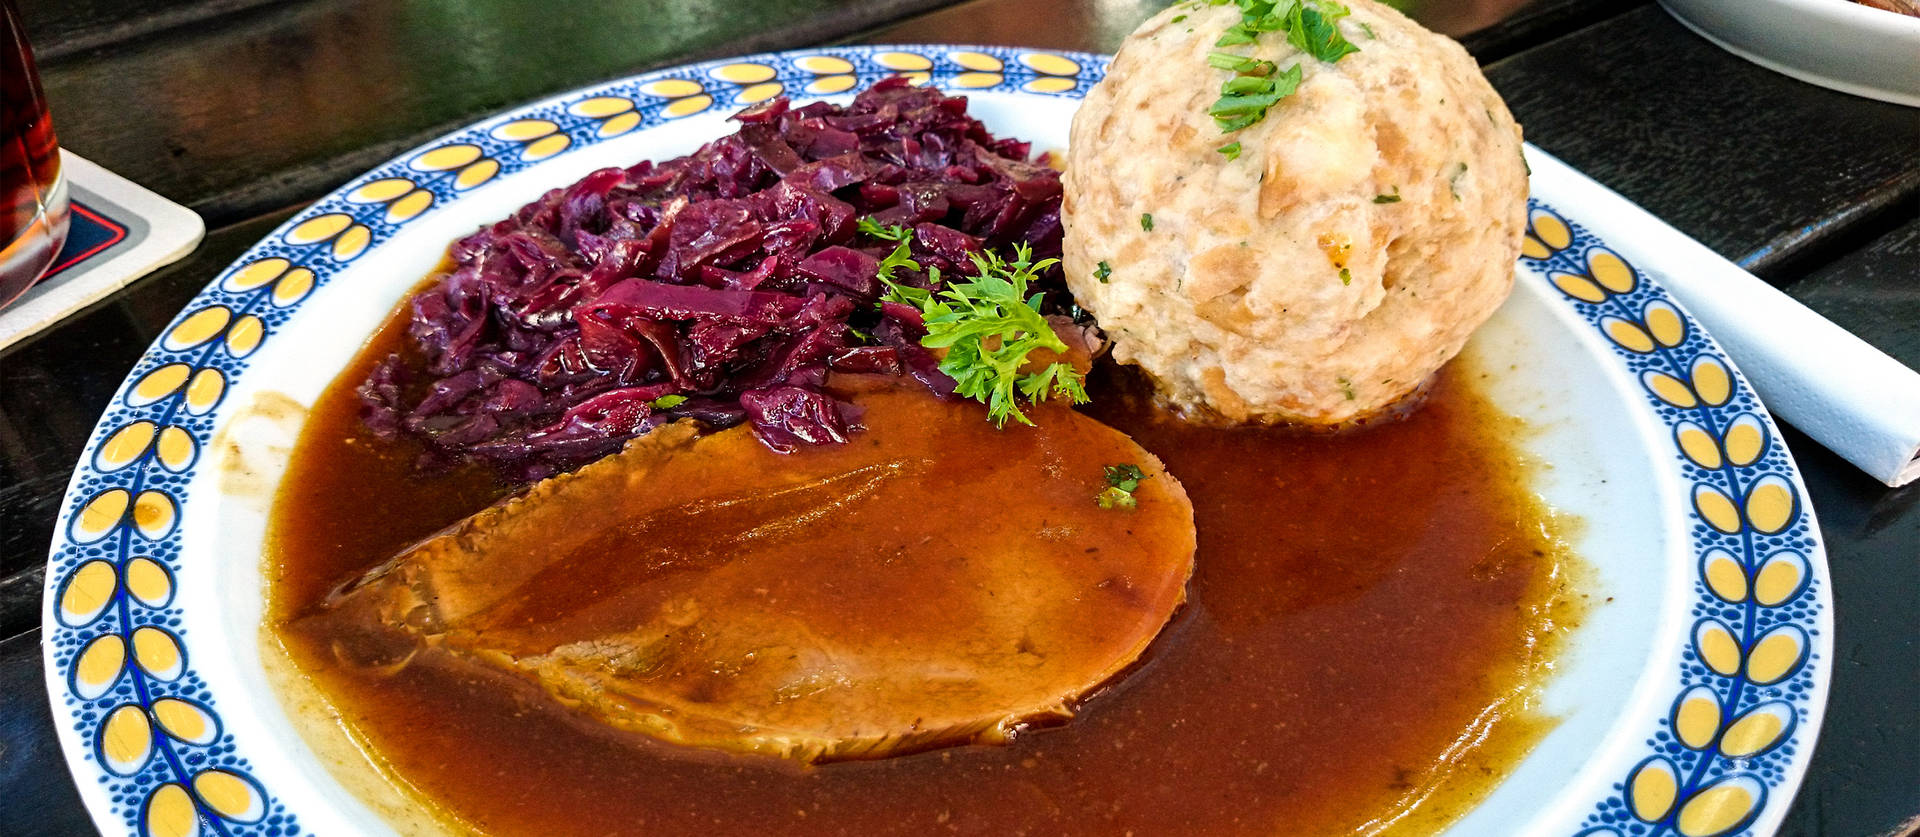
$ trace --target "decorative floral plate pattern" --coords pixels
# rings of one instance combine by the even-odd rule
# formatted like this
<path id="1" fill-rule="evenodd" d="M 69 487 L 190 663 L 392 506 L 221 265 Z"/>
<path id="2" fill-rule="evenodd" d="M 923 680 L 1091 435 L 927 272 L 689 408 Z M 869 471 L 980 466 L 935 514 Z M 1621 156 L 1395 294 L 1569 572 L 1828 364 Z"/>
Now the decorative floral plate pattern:
<path id="1" fill-rule="evenodd" d="M 1693 539 L 1698 557 L 1692 630 L 1671 712 L 1657 721 L 1646 745 L 1651 753 L 1631 768 L 1613 794 L 1596 805 L 1579 837 L 1674 834 L 1701 837 L 1734 833 L 1752 823 L 1767 805 L 1770 791 L 1790 797 L 1811 739 L 1796 737 L 1797 727 L 1823 708 L 1810 698 L 1826 671 L 1814 649 L 1821 627 L 1822 552 L 1796 471 L 1768 414 L 1716 345 L 1660 289 L 1604 243 L 1537 200 L 1532 202 L 1522 257 L 1561 292 L 1585 320 L 1605 335 L 1644 387 L 1646 397 L 1671 433 L 1680 467 L 1692 485 Z"/>
<path id="2" fill-rule="evenodd" d="M 259 743 L 229 733 L 221 715 L 249 710 L 244 697 L 218 694 L 193 666 L 194 634 L 185 627 L 186 604 L 176 599 L 180 574 L 195 571 L 181 555 L 182 521 L 195 473 L 207 469 L 230 389 L 250 371 L 250 357 L 294 319 L 317 290 L 410 224 L 491 181 L 579 149 L 707 111 L 738 108 L 783 94 L 798 98 L 843 94 L 896 72 L 947 89 L 1076 101 L 1106 70 L 1103 56 L 994 47 L 894 46 L 808 50 L 704 63 L 653 73 L 559 96 L 458 131 L 379 167 L 311 206 L 244 255 L 191 302 L 135 367 L 99 423 L 70 484 L 49 559 L 43 621 L 47 682 L 67 761 L 101 830 L 158 837 L 198 835 L 296 835 L 306 831 L 282 777 L 259 774 Z M 1567 206 L 1571 216 L 1536 200 L 1532 208 L 1521 281 L 1547 281 L 1581 319 L 1606 339 L 1671 437 L 1672 467 L 1691 487 L 1692 621 L 1664 716 L 1625 719 L 1645 740 L 1583 816 L 1555 834 L 1707 836 L 1763 831 L 1777 823 L 1805 767 L 1824 699 L 1829 639 L 1824 557 L 1799 478 L 1770 418 L 1722 352 L 1655 283 L 1571 218 L 1600 207 Z"/>

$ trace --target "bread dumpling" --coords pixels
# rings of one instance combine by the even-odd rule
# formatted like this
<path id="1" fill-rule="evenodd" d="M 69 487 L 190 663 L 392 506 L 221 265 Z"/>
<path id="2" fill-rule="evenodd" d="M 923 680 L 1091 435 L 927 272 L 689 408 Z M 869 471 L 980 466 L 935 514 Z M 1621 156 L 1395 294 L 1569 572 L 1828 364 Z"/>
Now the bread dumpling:
<path id="1" fill-rule="evenodd" d="M 1071 291 L 1111 337 L 1115 357 L 1149 372 L 1166 401 L 1197 418 L 1233 422 L 1335 425 L 1366 417 L 1408 397 L 1455 353 L 1509 294 L 1525 219 L 1527 180 L 1519 126 L 1462 47 L 1373 0 L 1355 0 L 1335 25 L 1359 50 L 1330 63 L 1290 47 L 1285 32 L 1264 32 L 1252 46 L 1216 47 L 1220 34 L 1241 20 L 1237 4 L 1177 3 L 1129 36 L 1074 118 L 1064 182 L 1065 268 Z M 1302 67 L 1299 87 L 1250 127 L 1226 134 L 1207 113 L 1233 72 L 1207 64 L 1216 51 Z M 1238 142 L 1234 159 L 1218 149 Z"/>

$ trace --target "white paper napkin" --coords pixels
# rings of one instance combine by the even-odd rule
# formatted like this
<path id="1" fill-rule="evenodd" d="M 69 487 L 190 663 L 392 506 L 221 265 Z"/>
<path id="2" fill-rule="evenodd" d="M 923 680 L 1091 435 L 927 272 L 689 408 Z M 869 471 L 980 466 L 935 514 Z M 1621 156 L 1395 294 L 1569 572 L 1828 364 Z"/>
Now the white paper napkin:
<path id="1" fill-rule="evenodd" d="M 1584 177 L 1562 177 L 1577 199 L 1578 221 L 1609 241 L 1630 250 L 1634 266 L 1653 275 L 1726 350 L 1772 412 L 1888 486 L 1900 486 L 1920 478 L 1920 374 L 1911 369 L 1610 190 Z M 1533 170 L 1573 175 L 1574 169 L 1531 146 L 1527 156 Z"/>

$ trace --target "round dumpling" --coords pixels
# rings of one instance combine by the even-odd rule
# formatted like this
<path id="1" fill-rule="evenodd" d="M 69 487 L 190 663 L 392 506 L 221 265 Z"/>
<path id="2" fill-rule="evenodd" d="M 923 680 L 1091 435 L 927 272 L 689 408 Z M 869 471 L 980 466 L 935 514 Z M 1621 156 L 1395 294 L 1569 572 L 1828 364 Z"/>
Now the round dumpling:
<path id="1" fill-rule="evenodd" d="M 1240 422 L 1333 425 L 1364 418 L 1408 397 L 1454 354 L 1510 292 L 1525 216 L 1527 180 L 1519 126 L 1462 47 L 1372 0 L 1356 0 L 1336 27 L 1359 50 L 1329 63 L 1289 46 L 1286 32 L 1263 32 L 1253 46 L 1216 47 L 1216 41 L 1242 14 L 1234 4 L 1179 3 L 1156 16 L 1129 36 L 1074 118 L 1064 182 L 1065 265 L 1071 290 L 1110 335 L 1117 360 L 1139 365 L 1154 379 L 1164 400 L 1196 417 Z M 1301 69 L 1299 88 L 1251 126 L 1226 135 L 1207 113 L 1233 72 L 1208 65 L 1212 52 L 1230 52 Z M 1237 141 L 1237 157 L 1219 150 Z"/>

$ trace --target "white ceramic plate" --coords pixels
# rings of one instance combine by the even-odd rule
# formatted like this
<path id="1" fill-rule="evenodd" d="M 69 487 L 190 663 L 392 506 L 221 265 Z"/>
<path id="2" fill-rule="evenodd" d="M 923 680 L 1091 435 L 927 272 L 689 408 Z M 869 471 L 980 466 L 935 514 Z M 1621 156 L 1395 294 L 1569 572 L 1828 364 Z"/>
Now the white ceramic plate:
<path id="1" fill-rule="evenodd" d="M 301 213 L 220 274 L 137 364 L 97 427 L 71 482 L 49 560 L 44 611 L 46 680 L 68 765 L 97 824 L 106 834 L 235 835 L 385 833 L 385 823 L 339 784 L 306 746 L 270 687 L 257 640 L 262 612 L 261 544 L 268 504 L 296 429 L 261 407 L 281 397 L 309 406 L 411 284 L 435 266 L 449 241 L 599 167 L 677 156 L 722 133 L 734 107 L 782 93 L 799 98 L 840 95 L 897 71 L 969 95 L 973 112 L 997 133 L 1064 148 L 1072 105 L 1106 69 L 1103 56 L 988 47 L 902 46 L 810 50 L 686 66 L 561 95 L 462 129 L 377 168 Z M 1547 467 L 1536 488 L 1552 505 L 1585 520 L 1575 547 L 1594 566 L 1593 612 L 1577 633 L 1543 699 L 1559 723 L 1486 801 L 1454 826 L 1452 834 L 1633 835 L 1770 833 L 1782 817 L 1810 757 L 1827 691 L 1831 627 L 1824 555 L 1800 479 L 1771 419 L 1724 354 L 1658 285 L 1659 272 L 1685 269 L 1638 244 L 1661 223 L 1555 160 L 1530 149 L 1534 202 L 1517 291 L 1469 347 L 1484 368 L 1514 368 L 1491 385 L 1493 399 L 1540 430 L 1525 445 Z"/>
<path id="2" fill-rule="evenodd" d="M 1848 93 L 1909 106 L 1920 106 L 1920 19 L 1843 0 L 1659 0 L 1679 22 L 1731 53 L 1767 68 L 1798 79 Z"/>

